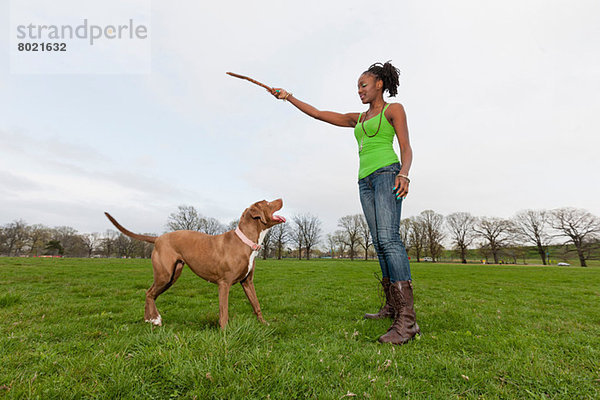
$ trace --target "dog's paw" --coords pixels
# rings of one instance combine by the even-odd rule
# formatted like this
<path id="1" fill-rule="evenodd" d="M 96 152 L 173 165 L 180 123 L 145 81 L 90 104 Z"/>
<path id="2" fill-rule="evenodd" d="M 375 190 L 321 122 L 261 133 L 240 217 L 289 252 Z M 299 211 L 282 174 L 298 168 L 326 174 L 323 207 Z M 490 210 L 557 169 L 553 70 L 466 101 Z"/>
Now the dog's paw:
<path id="1" fill-rule="evenodd" d="M 146 319 L 145 322 L 147 322 L 151 323 L 156 326 L 162 326 L 162 319 L 160 315 L 159 314 L 156 318 L 152 319 Z"/>

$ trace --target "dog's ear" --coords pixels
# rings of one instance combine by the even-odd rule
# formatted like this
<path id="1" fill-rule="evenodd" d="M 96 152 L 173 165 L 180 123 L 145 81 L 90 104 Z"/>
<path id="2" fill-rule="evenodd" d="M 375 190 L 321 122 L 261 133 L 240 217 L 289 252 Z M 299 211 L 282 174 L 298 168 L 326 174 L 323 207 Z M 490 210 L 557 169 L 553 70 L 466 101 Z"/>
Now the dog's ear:
<path id="1" fill-rule="evenodd" d="M 267 223 L 264 211 L 256 205 L 252 205 L 249 210 L 250 215 L 253 219 L 260 218 L 261 222 L 266 225 Z"/>

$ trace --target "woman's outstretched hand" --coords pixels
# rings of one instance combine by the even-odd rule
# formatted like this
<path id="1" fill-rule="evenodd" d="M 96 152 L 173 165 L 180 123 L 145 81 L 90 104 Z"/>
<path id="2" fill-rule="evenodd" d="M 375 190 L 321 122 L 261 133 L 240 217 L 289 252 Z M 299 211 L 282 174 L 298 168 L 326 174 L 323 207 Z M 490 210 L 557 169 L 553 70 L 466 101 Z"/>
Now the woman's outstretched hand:
<path id="1" fill-rule="evenodd" d="M 290 94 L 285 89 L 279 88 L 273 88 L 271 92 L 277 99 L 285 99 Z"/>

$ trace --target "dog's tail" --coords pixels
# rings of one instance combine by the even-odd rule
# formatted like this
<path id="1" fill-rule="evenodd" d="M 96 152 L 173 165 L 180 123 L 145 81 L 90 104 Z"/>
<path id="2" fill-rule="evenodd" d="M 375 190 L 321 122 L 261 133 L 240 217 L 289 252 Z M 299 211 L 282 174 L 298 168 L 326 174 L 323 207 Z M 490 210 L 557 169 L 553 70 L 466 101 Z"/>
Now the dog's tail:
<path id="1" fill-rule="evenodd" d="M 130 231 L 125 228 L 118 223 L 109 213 L 105 212 L 105 214 L 110 221 L 114 224 L 116 228 L 124 234 L 135 239 L 148 242 L 151 243 L 155 243 L 157 237 L 142 235 L 137 234 Z"/>

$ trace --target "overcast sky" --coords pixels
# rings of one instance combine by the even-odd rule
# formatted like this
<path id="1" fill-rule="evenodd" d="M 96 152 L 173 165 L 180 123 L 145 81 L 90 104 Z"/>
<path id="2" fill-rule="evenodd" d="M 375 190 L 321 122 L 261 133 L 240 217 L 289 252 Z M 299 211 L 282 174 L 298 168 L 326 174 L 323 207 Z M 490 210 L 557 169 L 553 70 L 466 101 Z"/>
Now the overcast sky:
<path id="1" fill-rule="evenodd" d="M 385 1 L 369 4 L 362 1 L 152 2 L 149 29 L 151 59 L 147 74 L 27 74 L 11 71 L 9 52 L 11 37 L 9 0 L 0 0 L 0 199 L 0 225 L 18 219 L 52 226 L 69 225 L 83 232 L 101 232 L 112 227 L 102 214 L 108 210 L 130 230 L 163 233 L 168 215 L 183 203 L 225 223 L 237 218 L 248 205 L 258 200 L 284 198 L 283 216 L 309 212 L 323 220 L 325 233 L 334 231 L 339 217 L 361 212 L 357 187 L 358 155 L 352 129 L 331 126 L 305 116 L 288 103 L 278 101 L 261 88 L 225 75 L 226 70 L 246 74 L 274 86 L 281 86 L 318 108 L 344 112 L 365 111 L 357 95 L 357 77 L 373 63 L 391 60 L 402 72 L 398 97 L 389 100 L 405 105 L 414 155 L 411 190 L 402 210 L 405 218 L 429 208 L 443 214 L 464 210 L 476 215 L 507 217 L 524 208 L 582 207 L 600 216 L 600 118 L 600 4 L 597 0 L 419 1 Z M 90 57 L 90 65 L 103 61 Z M 133 5 L 151 3 L 136 0 Z"/>

